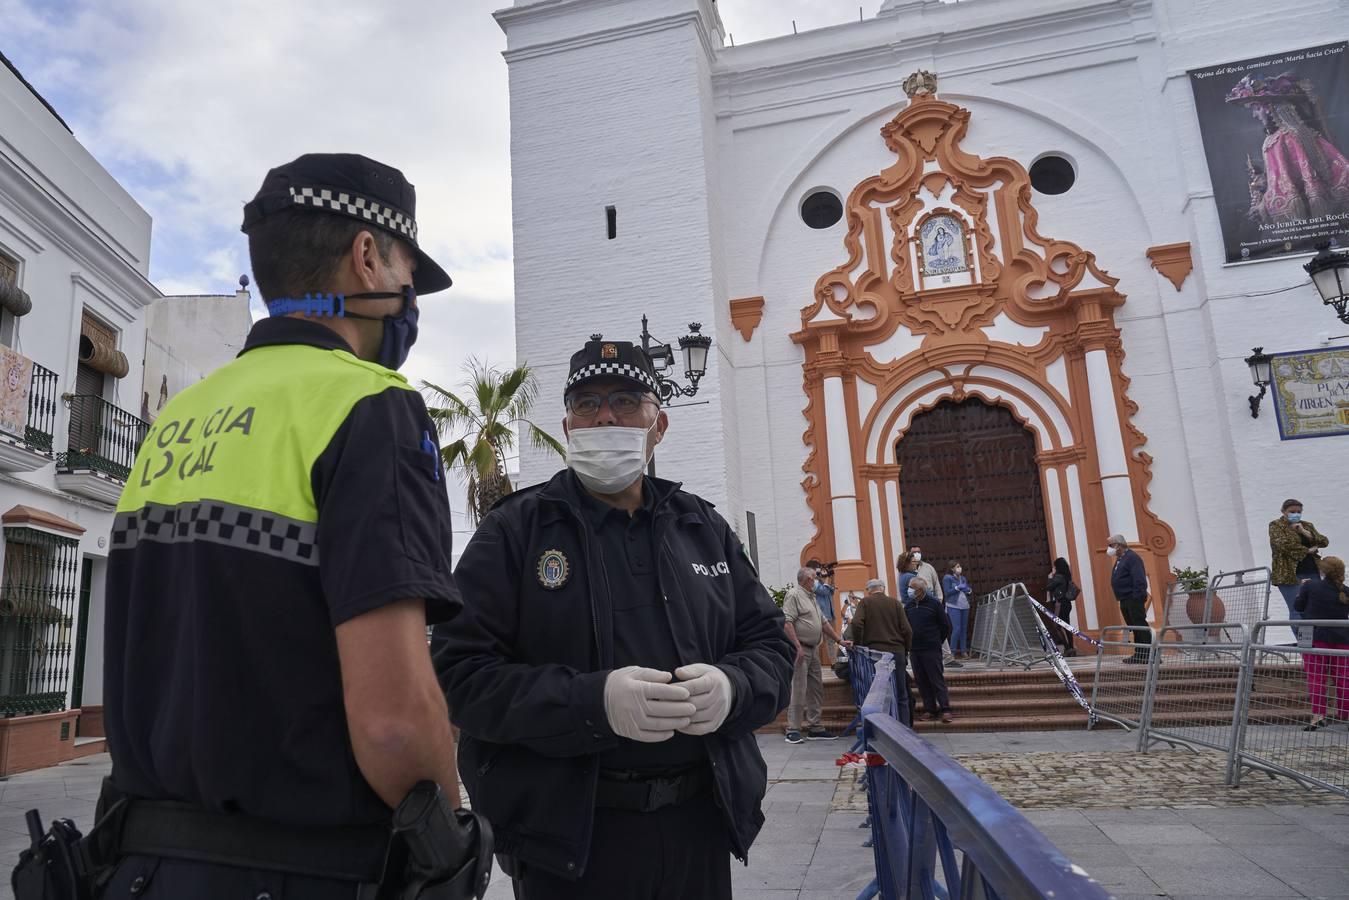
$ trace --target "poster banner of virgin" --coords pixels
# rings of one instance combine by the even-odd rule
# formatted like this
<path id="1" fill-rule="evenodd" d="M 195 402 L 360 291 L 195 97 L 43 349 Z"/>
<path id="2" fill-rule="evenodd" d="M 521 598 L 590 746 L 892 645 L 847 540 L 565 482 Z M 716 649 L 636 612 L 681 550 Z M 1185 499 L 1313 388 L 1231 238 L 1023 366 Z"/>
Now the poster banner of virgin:
<path id="1" fill-rule="evenodd" d="M 1190 78 L 1228 263 L 1263 260 L 1314 252 L 1318 244 L 1328 242 L 1334 247 L 1349 246 L 1349 52 L 1349 41 L 1189 71 Z"/>
<path id="2" fill-rule="evenodd" d="M 1274 400 L 1281 440 L 1349 434 L 1349 346 L 1277 354 L 1273 356 L 1272 367 Z"/>

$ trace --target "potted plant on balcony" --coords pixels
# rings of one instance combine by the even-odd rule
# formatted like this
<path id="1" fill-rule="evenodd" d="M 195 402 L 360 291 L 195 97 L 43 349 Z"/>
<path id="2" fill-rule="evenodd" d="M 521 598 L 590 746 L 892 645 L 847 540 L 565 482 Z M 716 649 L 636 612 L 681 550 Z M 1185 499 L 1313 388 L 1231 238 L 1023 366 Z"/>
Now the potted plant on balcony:
<path id="1" fill-rule="evenodd" d="M 1187 592 L 1187 597 L 1185 609 L 1190 622 L 1197 624 L 1203 622 L 1205 615 L 1205 606 L 1208 581 L 1208 568 L 1195 569 L 1179 567 L 1173 567 L 1172 573 L 1178 587 Z M 1209 612 L 1209 618 L 1217 622 L 1224 622 L 1225 610 L 1220 598 L 1214 595 L 1213 607 Z"/>

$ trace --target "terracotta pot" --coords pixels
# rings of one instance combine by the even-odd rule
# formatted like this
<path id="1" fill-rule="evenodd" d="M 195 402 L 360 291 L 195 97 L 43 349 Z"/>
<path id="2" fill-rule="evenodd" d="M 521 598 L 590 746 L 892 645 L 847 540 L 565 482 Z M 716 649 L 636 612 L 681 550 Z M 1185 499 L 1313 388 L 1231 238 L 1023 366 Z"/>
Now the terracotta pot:
<path id="1" fill-rule="evenodd" d="M 1199 591 L 1192 591 L 1188 593 L 1185 609 L 1188 618 L 1191 623 L 1198 624 L 1204 622 L 1204 612 L 1206 591 L 1201 590 Z"/>

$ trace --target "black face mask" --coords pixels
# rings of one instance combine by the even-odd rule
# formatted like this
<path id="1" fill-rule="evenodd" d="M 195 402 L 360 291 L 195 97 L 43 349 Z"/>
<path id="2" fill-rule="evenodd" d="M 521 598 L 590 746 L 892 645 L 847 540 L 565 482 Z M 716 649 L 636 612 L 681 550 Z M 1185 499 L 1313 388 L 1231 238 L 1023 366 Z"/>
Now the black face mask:
<path id="1" fill-rule="evenodd" d="M 328 316 L 383 322 L 383 332 L 378 363 L 386 368 L 397 370 L 403 365 L 417 339 L 419 311 L 414 304 L 416 295 L 412 285 L 403 285 L 400 291 L 368 292 L 345 295 L 324 294 L 306 295 L 303 299 L 279 298 L 267 303 L 270 315 L 274 317 L 300 311 L 311 317 Z M 384 299 L 403 298 L 403 305 L 399 313 L 392 316 L 369 316 L 346 311 L 345 301 L 355 299 Z"/>
<path id="2" fill-rule="evenodd" d="M 399 292 L 370 292 L 346 295 L 346 299 L 381 299 L 403 297 L 403 308 L 397 315 L 380 317 L 344 312 L 345 317 L 383 322 L 383 333 L 378 363 L 386 368 L 397 370 L 404 364 L 418 336 L 419 309 L 413 305 L 415 291 L 411 285 L 404 285 Z"/>

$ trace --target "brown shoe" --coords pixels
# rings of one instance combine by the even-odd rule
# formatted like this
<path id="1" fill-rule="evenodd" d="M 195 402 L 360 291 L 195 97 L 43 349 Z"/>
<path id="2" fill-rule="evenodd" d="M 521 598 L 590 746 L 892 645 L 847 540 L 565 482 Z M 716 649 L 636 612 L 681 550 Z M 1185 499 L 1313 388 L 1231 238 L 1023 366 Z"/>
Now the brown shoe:
<path id="1" fill-rule="evenodd" d="M 952 714 L 948 711 L 941 714 L 940 719 L 943 723 L 951 723 L 953 720 Z"/>

